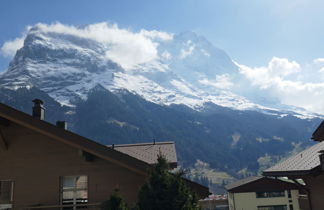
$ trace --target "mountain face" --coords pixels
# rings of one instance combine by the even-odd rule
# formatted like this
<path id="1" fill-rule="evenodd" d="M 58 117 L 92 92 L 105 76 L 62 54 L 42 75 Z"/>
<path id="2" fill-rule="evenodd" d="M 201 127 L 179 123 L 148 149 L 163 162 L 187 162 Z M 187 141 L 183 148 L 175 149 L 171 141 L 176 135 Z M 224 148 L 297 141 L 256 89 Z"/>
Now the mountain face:
<path id="1" fill-rule="evenodd" d="M 249 109 L 278 110 L 278 102 L 275 106 L 265 107 L 270 103 L 261 103 L 267 100 L 258 100 L 259 104 L 252 101 L 226 88 L 232 84 L 225 81 L 230 78 L 233 83 L 244 80 L 238 72 L 238 67 L 225 52 L 215 47 L 204 38 L 199 36 L 192 32 L 187 32 L 172 36 L 172 40 L 156 40 L 158 59 L 153 61 L 134 66 L 131 70 L 125 68 L 108 58 L 109 48 L 114 48 L 93 40 L 69 34 L 48 31 L 44 31 L 36 26 L 31 28 L 24 42 L 24 46 L 17 52 L 7 71 L 1 76 L 0 81 L 3 87 L 14 89 L 21 87 L 37 87 L 47 93 L 58 102 L 72 107 L 78 99 L 86 99 L 88 92 L 98 84 L 113 92 L 125 89 L 139 95 L 147 100 L 160 105 L 183 104 L 197 110 L 202 109 L 205 103 L 211 102 L 218 105 L 242 110 Z"/>
<path id="2" fill-rule="evenodd" d="M 225 52 L 215 47 L 204 38 L 190 32 L 174 35 L 171 40 L 156 40 L 158 59 L 127 68 L 107 57 L 110 47 L 94 40 L 63 33 L 44 31 L 36 26 L 30 29 L 22 48 L 18 50 L 7 71 L 0 75 L 0 94 L 2 102 L 29 113 L 31 108 L 31 100 L 37 97 L 44 100 L 47 108 L 46 119 L 51 122 L 64 119 L 68 121 L 70 130 L 105 144 L 133 143 L 156 140 L 161 141 L 170 140 L 175 141 L 181 165 L 187 167 L 193 167 L 197 161 L 205 163 L 213 170 L 223 171 L 234 177 L 243 176 L 257 171 L 272 164 L 289 153 L 298 151 L 310 145 L 309 137 L 320 121 L 319 116 L 307 114 L 293 107 L 282 105 L 270 99 L 260 97 L 254 102 L 234 91 L 228 91 L 226 79 L 230 77 L 232 82 L 242 80 L 238 72 L 238 67 Z"/>

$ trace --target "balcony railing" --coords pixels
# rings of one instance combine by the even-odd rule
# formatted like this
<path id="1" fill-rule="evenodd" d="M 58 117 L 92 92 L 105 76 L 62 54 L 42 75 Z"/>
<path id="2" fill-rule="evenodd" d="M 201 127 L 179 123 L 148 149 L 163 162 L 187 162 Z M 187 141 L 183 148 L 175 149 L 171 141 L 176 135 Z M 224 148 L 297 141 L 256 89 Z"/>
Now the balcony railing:
<path id="1" fill-rule="evenodd" d="M 86 204 L 75 204 L 57 205 L 40 205 L 30 206 L 22 208 L 20 209 L 23 210 L 37 210 L 35 209 L 42 210 L 48 209 L 51 210 L 62 210 L 85 209 L 94 210 L 98 210 L 102 209 L 100 207 L 101 203 L 90 203 Z"/>

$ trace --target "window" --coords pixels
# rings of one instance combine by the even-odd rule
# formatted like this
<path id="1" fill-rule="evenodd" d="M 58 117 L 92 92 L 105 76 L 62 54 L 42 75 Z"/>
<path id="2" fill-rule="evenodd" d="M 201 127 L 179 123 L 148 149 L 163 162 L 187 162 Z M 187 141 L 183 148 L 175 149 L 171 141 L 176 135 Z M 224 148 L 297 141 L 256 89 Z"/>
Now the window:
<path id="1" fill-rule="evenodd" d="M 291 203 L 289 206 L 289 210 L 293 210 L 293 205 Z"/>
<path id="2" fill-rule="evenodd" d="M 287 210 L 287 206 L 285 205 L 275 205 L 271 206 L 258 206 L 258 210 Z"/>
<path id="3" fill-rule="evenodd" d="M 64 205 L 69 205 L 86 204 L 88 201 L 88 180 L 87 176 L 63 176 L 65 177 L 61 177 L 61 203 Z M 74 209 L 87 208 L 82 206 L 76 207 L 77 206 L 70 207 L 71 206 L 63 208 L 64 209 Z"/>
<path id="4" fill-rule="evenodd" d="M 291 190 L 289 190 L 287 191 L 288 197 L 289 198 L 291 198 Z"/>
<path id="5" fill-rule="evenodd" d="M 5 181 L 0 181 L 0 209 L 10 209 L 12 208 L 13 198 L 13 181 L 7 180 Z"/>
<path id="6" fill-rule="evenodd" d="M 256 192 L 256 197 L 259 198 L 263 198 L 278 197 L 284 197 L 285 195 L 284 191 L 274 191 L 272 192 Z"/>

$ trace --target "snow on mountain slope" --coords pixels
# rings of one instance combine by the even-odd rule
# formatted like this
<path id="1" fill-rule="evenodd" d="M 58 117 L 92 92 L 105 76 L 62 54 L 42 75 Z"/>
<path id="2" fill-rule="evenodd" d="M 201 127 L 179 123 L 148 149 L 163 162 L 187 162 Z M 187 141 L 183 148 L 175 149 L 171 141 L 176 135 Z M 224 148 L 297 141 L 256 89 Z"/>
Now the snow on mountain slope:
<path id="1" fill-rule="evenodd" d="M 126 89 L 143 97 L 151 102 L 168 105 L 173 104 L 184 104 L 197 110 L 201 109 L 206 102 L 211 102 L 221 106 L 237 109 L 255 109 L 267 112 L 275 112 L 279 107 L 268 107 L 254 103 L 244 97 L 229 90 L 232 84 L 241 79 L 239 72 L 239 68 L 229 57 L 225 52 L 215 47 L 204 38 L 199 36 L 192 32 L 187 32 L 176 35 L 164 34 L 159 34 L 155 31 L 144 31 L 130 35 L 120 29 L 111 27 L 114 32 L 95 39 L 88 29 L 66 28 L 61 29 L 59 25 L 55 25 L 56 30 L 43 24 L 32 27 L 29 31 L 22 48 L 18 50 L 7 71 L 0 75 L 0 82 L 1 86 L 13 89 L 35 86 L 46 92 L 57 101 L 68 106 L 73 106 L 76 99 L 85 99 L 88 92 L 98 84 L 114 92 L 122 89 Z M 129 39 L 128 45 L 121 44 L 120 39 Z M 120 30 L 121 37 L 113 35 L 116 30 Z M 84 30 L 82 35 L 77 34 L 77 30 Z M 146 57 L 141 55 L 146 52 Z"/>

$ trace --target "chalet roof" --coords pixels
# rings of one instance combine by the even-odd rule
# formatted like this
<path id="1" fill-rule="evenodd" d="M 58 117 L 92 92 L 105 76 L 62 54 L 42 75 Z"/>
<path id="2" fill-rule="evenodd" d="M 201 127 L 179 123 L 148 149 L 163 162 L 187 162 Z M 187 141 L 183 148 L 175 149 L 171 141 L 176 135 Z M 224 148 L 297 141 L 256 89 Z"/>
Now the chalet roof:
<path id="1" fill-rule="evenodd" d="M 197 194 L 199 199 L 202 199 L 208 197 L 211 193 L 209 192 L 209 188 L 202 185 L 196 182 L 190 180 L 186 178 L 182 177 L 182 179 L 186 184 L 186 185 L 190 187 L 188 188 L 194 189 Z"/>
<path id="2" fill-rule="evenodd" d="M 324 141 L 324 121 L 322 121 L 320 125 L 318 127 L 314 132 L 312 135 L 312 139 L 316 141 L 320 141 L 318 142 Z"/>
<path id="3" fill-rule="evenodd" d="M 59 141 L 71 146 L 89 153 L 101 158 L 109 161 L 143 175 L 147 174 L 148 163 L 114 149 L 112 149 L 89 139 L 58 127 L 47 122 L 33 117 L 32 116 L 8 106 L 0 103 L 0 117 L 4 118 L 10 121 L 40 133 L 51 138 Z"/>
<path id="4" fill-rule="evenodd" d="M 277 164 L 270 168 L 263 171 L 263 175 L 268 176 L 296 176 L 305 175 L 309 174 L 314 173 L 319 169 L 320 162 L 319 157 L 319 151 L 324 150 L 324 142 L 320 142 L 301 152 Z"/>
<path id="5" fill-rule="evenodd" d="M 131 144 L 112 145 L 108 146 L 108 147 L 112 148 L 118 151 L 138 159 L 142 161 L 152 165 L 157 163 L 157 159 L 159 154 L 162 154 L 166 159 L 171 166 L 172 167 L 176 167 L 177 165 L 177 159 L 175 146 L 174 142 L 151 142 L 153 143 Z"/>
<path id="6" fill-rule="evenodd" d="M 252 176 L 244 179 L 242 179 L 232 183 L 225 186 L 225 189 L 230 192 L 252 192 L 271 191 L 275 191 L 293 189 L 297 189 L 299 188 L 296 184 L 286 181 L 279 179 L 272 178 L 260 176 Z"/>
<path id="7" fill-rule="evenodd" d="M 245 185 L 247 184 L 261 179 L 265 177 L 259 176 L 251 176 L 234 182 L 233 182 L 225 186 L 225 189 L 229 191 L 230 190 L 232 190 L 240 186 Z"/>

